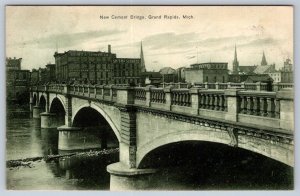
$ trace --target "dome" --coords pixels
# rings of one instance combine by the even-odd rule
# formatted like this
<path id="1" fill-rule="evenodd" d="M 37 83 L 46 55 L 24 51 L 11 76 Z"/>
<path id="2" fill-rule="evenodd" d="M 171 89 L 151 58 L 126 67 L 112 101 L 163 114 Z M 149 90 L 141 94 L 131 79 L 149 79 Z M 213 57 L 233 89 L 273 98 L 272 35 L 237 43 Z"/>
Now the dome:
<path id="1" fill-rule="evenodd" d="M 161 69 L 160 69 L 159 73 L 163 75 L 170 74 L 175 74 L 176 73 L 175 69 L 174 69 L 170 67 L 165 67 Z"/>

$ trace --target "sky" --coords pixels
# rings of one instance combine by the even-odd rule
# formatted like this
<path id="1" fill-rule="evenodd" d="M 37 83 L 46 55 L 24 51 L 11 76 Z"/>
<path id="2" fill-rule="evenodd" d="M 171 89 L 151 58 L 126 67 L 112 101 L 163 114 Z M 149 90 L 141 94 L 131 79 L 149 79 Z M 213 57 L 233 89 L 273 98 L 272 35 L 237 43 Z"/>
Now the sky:
<path id="1" fill-rule="evenodd" d="M 216 62 L 228 62 L 228 68 L 232 70 L 232 63 L 234 55 L 234 48 L 236 44 L 238 58 L 240 66 L 260 64 L 264 50 L 268 64 L 275 63 L 277 68 L 282 67 L 285 59 L 289 58 L 293 59 L 293 8 L 288 6 L 172 6 L 71 6 L 6 6 L 6 57 L 22 58 L 22 69 L 29 69 L 43 67 L 48 63 L 55 63 L 54 55 L 55 51 L 62 52 L 70 50 L 107 51 L 107 45 L 110 44 L 112 48 L 112 53 L 116 53 L 119 58 L 139 58 L 141 41 L 143 45 L 144 58 L 147 71 L 159 70 L 163 67 L 170 67 L 174 68 L 187 67 L 193 63 Z M 164 19 L 165 15 L 178 17 L 178 19 Z M 127 16 L 127 19 L 115 19 L 114 16 Z M 151 16 L 161 16 L 161 19 L 151 19 Z M 100 16 L 108 16 L 110 19 L 100 19 Z M 192 16 L 191 19 L 184 18 L 183 15 Z M 132 20 L 130 16 L 136 16 Z"/>

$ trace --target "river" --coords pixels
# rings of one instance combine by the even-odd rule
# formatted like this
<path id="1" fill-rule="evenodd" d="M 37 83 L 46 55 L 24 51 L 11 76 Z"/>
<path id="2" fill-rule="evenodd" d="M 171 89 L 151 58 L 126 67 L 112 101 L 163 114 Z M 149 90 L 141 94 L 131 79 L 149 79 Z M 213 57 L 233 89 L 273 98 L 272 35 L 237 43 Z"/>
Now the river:
<path id="1" fill-rule="evenodd" d="M 249 154 L 242 151 L 232 151 L 230 147 L 222 147 L 191 142 L 189 143 L 174 145 L 170 148 L 163 148 L 154 153 L 152 159 L 154 163 L 164 162 L 162 169 L 154 175 L 150 181 L 152 189 L 164 190 L 227 190 L 280 189 L 293 189 L 293 168 L 284 165 L 261 156 Z M 45 162 L 44 160 L 32 161 L 29 166 L 7 167 L 6 171 L 7 175 L 7 189 L 20 190 L 109 190 L 109 175 L 105 167 L 110 164 L 118 161 L 118 152 L 97 156 L 71 157 L 65 157 Z M 59 154 L 58 147 L 58 131 L 55 129 L 40 129 L 40 120 L 32 119 L 29 112 L 25 110 L 16 108 L 8 110 L 7 117 L 7 129 L 6 160 L 13 160 Z M 170 150 L 172 150 L 173 157 L 170 158 Z M 179 156 L 184 155 L 185 159 Z M 167 156 L 169 160 L 164 160 Z"/>

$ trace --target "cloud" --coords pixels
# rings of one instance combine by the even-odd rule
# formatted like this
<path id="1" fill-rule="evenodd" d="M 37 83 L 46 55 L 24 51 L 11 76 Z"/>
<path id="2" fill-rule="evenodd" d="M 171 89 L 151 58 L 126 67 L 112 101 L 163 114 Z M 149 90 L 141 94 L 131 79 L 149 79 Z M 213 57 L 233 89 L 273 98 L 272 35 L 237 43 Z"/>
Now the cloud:
<path id="1" fill-rule="evenodd" d="M 265 38 L 253 40 L 247 43 L 241 45 L 241 47 L 260 47 L 272 45 L 274 46 L 278 44 L 282 41 L 283 41 L 283 40 L 271 38 L 272 37 L 267 37 L 269 38 Z"/>
<path id="2" fill-rule="evenodd" d="M 178 34 L 171 32 L 167 32 L 169 33 L 164 33 L 153 35 L 146 37 L 143 39 L 143 43 L 150 49 L 156 50 L 157 49 L 177 49 L 190 47 L 194 45 L 195 47 L 195 43 L 199 38 L 199 34 L 195 33 L 196 32 Z"/>
<path id="3" fill-rule="evenodd" d="M 48 36 L 40 39 L 26 41 L 22 43 L 19 43 L 19 45 L 32 45 L 37 44 L 39 48 L 47 48 L 45 49 L 57 47 L 55 46 L 57 42 L 58 46 L 63 48 L 66 47 L 73 47 L 93 39 L 96 39 L 102 37 L 107 37 L 123 33 L 126 31 L 112 30 L 101 30 L 99 31 L 92 31 L 73 33 L 57 34 Z"/>

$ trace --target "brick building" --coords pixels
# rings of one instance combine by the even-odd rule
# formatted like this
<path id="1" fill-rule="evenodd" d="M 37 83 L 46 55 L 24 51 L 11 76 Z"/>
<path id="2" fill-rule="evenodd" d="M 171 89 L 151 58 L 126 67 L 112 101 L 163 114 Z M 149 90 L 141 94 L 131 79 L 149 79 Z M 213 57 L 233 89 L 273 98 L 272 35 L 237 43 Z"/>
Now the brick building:
<path id="1" fill-rule="evenodd" d="M 76 51 L 72 50 L 62 53 L 54 53 L 56 69 L 56 80 L 59 82 L 73 82 L 99 84 L 126 84 L 133 83 L 137 84 L 140 83 L 140 73 L 145 62 L 140 60 L 144 57 L 138 58 L 117 58 L 115 53 L 111 53 L 111 47 L 112 46 L 108 45 L 108 52 L 103 52 L 99 51 L 95 52 L 91 51 Z M 141 51 L 141 55 L 143 54 Z"/>
<path id="2" fill-rule="evenodd" d="M 46 76 L 47 78 L 46 77 L 47 82 L 54 82 L 56 79 L 56 68 L 55 64 L 51 64 L 49 62 L 46 66 L 46 70 L 47 74 Z"/>
<path id="3" fill-rule="evenodd" d="M 27 100 L 29 96 L 30 75 L 30 74 L 29 70 L 21 70 L 21 64 L 22 58 L 6 58 L 6 93 L 7 101 L 10 102 L 26 103 Z"/>
<path id="4" fill-rule="evenodd" d="M 6 58 L 6 69 L 9 70 L 21 70 L 21 66 L 22 58 L 18 58 L 14 57 L 15 58 L 8 57 L 10 58 Z"/>

